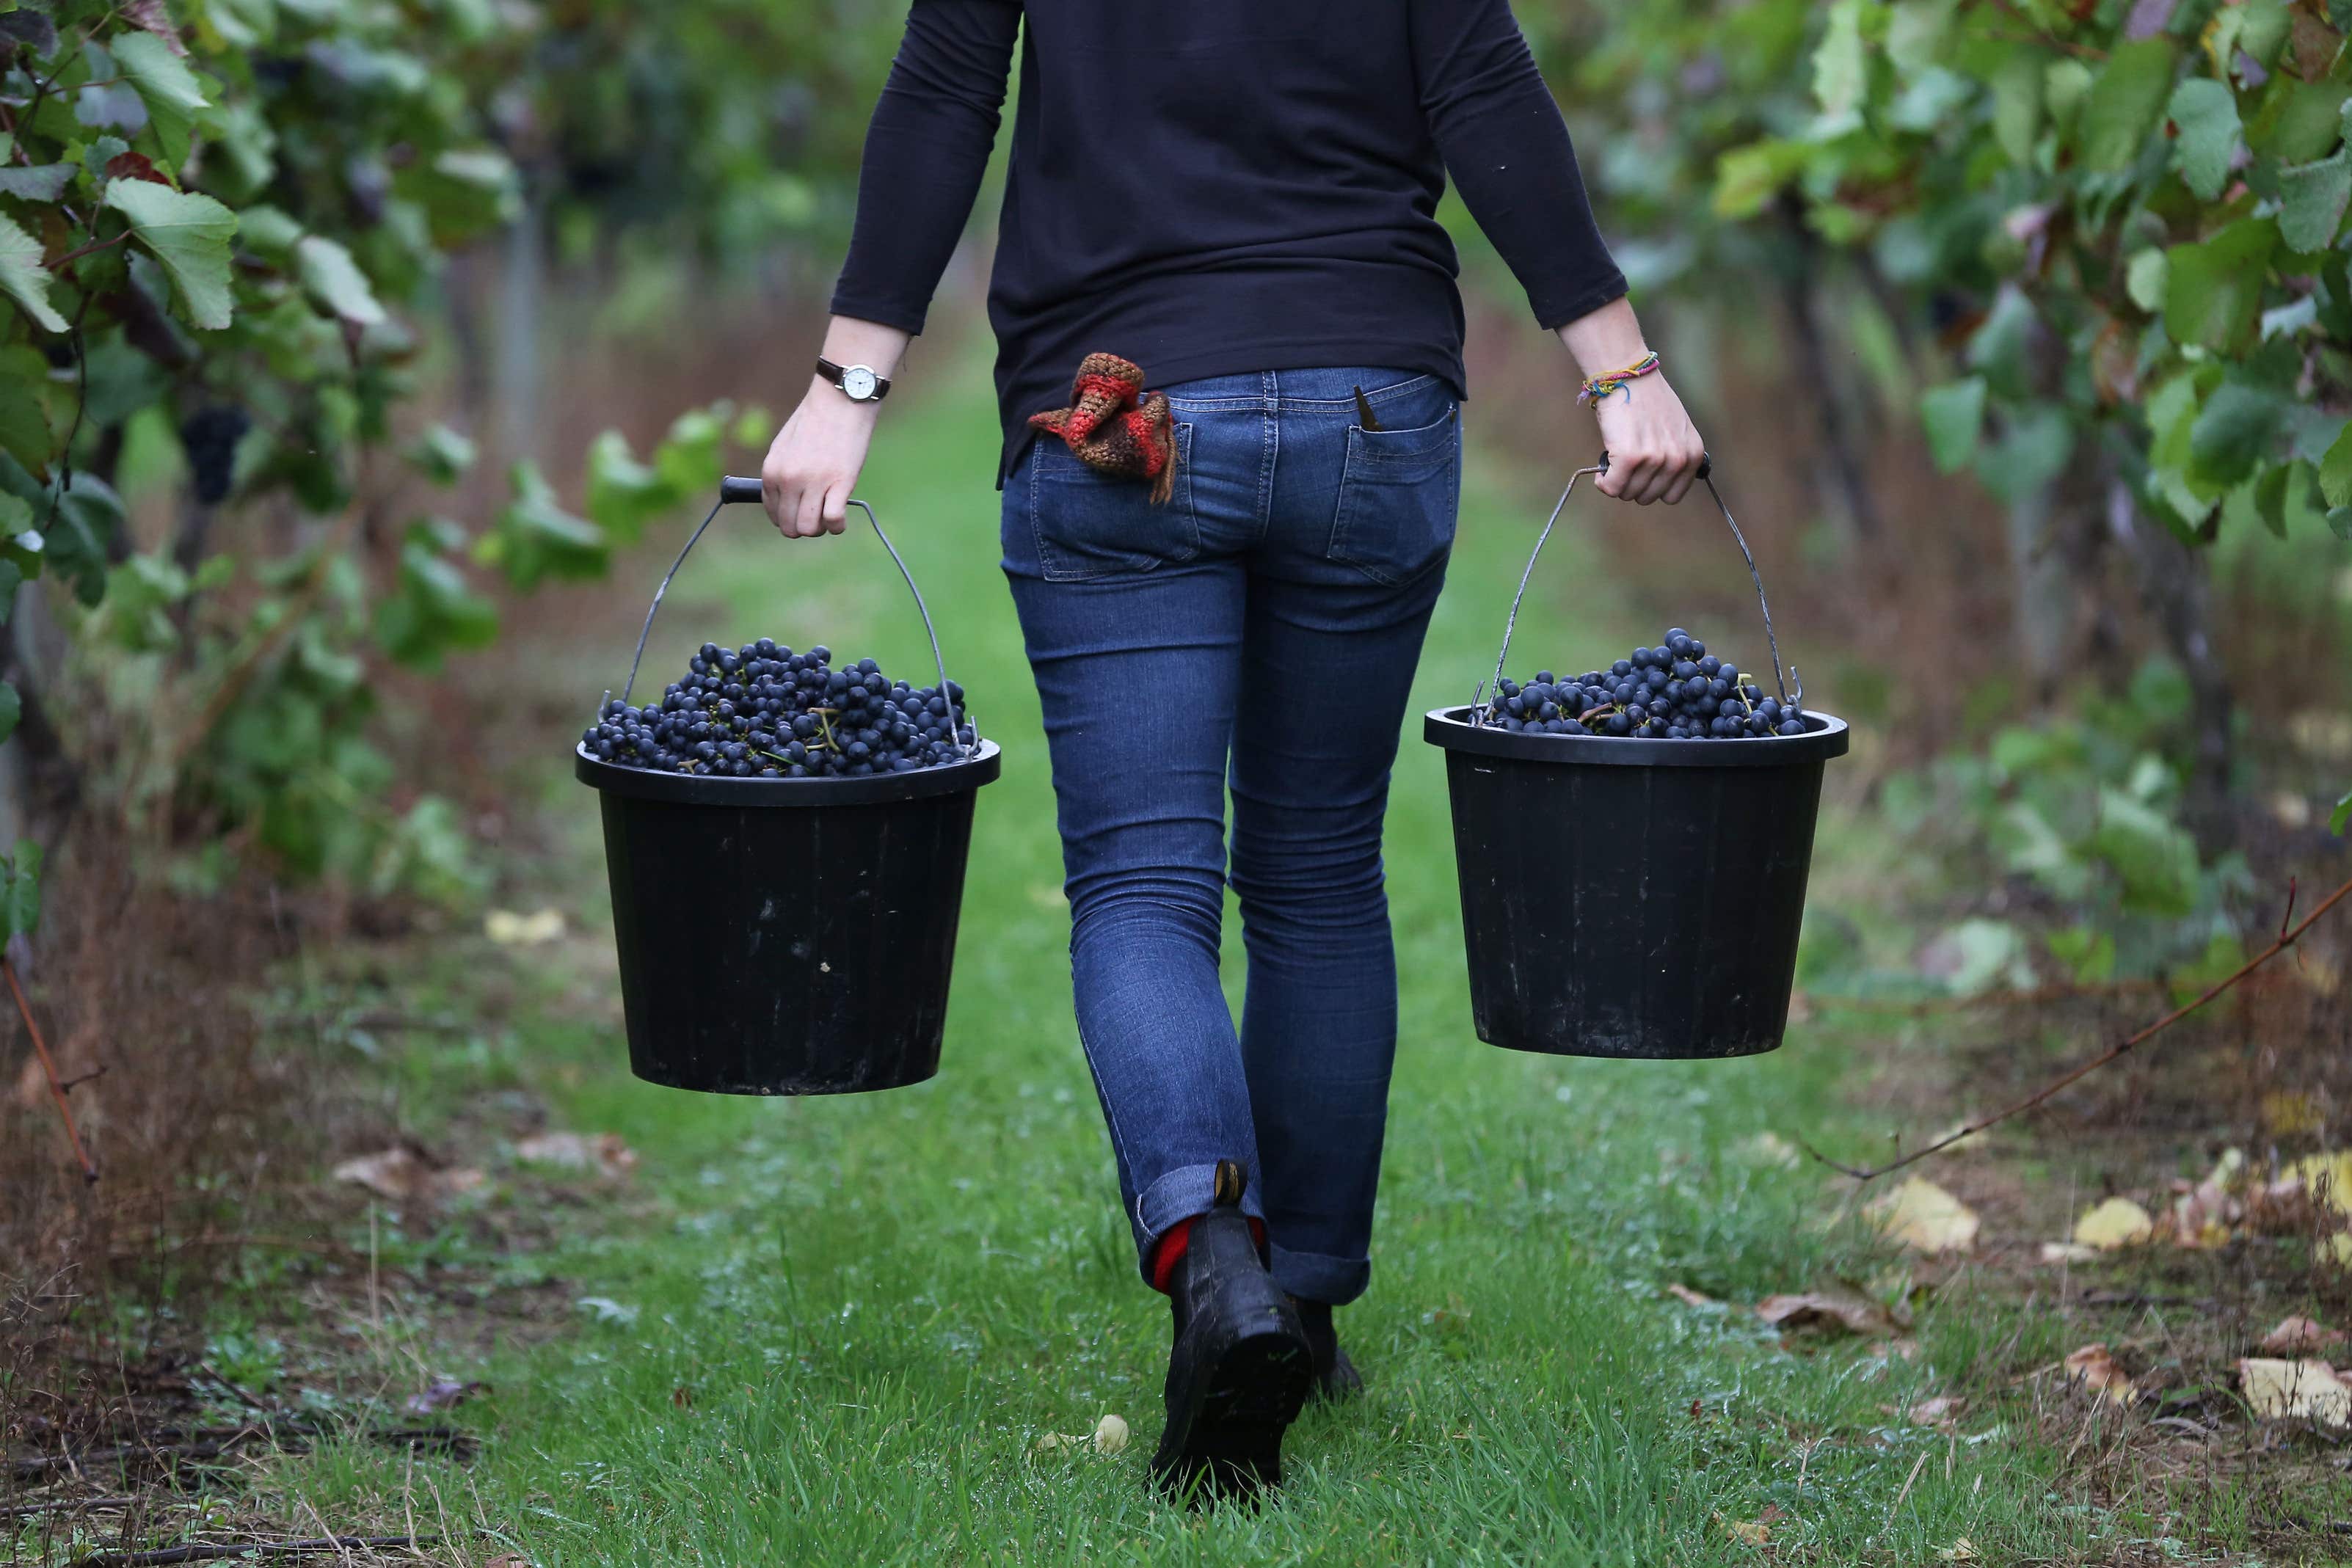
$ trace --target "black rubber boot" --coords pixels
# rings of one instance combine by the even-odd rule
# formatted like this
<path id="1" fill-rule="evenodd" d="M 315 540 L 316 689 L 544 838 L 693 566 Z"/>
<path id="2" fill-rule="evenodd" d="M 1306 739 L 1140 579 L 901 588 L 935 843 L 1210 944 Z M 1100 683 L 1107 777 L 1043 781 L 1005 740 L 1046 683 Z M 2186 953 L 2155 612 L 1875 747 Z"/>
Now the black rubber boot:
<path id="1" fill-rule="evenodd" d="M 1280 1482 L 1280 1447 L 1285 1430 L 1299 1413 L 1313 1377 L 1312 1352 L 1288 1300 L 1271 1280 L 1240 1203 L 1246 1176 L 1235 1162 L 1219 1162 L 1213 1208 L 1194 1221 L 1186 1250 L 1170 1281 L 1174 1331 L 1165 1388 L 1167 1425 L 1150 1469 L 1155 1481 L 1167 1493 L 1192 1504 L 1251 1499 Z"/>
<path id="2" fill-rule="evenodd" d="M 1331 1305 L 1293 1297 L 1289 1298 L 1310 1349 L 1313 1372 L 1312 1396 L 1318 1400 L 1338 1403 L 1362 1394 L 1365 1381 L 1338 1341 Z"/>

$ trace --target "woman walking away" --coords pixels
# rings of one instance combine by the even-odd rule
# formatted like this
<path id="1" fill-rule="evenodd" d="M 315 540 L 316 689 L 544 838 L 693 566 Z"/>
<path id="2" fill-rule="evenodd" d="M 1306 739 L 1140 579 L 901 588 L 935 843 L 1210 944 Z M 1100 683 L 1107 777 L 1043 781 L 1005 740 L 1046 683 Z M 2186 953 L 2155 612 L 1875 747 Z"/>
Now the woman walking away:
<path id="1" fill-rule="evenodd" d="M 1022 77 L 989 303 L 999 348 L 1003 558 L 1044 706 L 1065 856 L 1077 1026 L 1108 1122 L 1144 1279 L 1171 1296 L 1174 1325 L 1155 1479 L 1189 1498 L 1246 1494 L 1278 1482 L 1281 1436 L 1310 1393 L 1339 1397 L 1361 1385 L 1335 1336 L 1332 1310 L 1363 1292 L 1396 1028 L 1396 981 L 1380 851 L 1387 789 L 1409 685 L 1456 527 L 1464 321 L 1453 246 L 1433 214 L 1448 173 L 1576 367 L 1559 400 L 1569 448 L 1612 454 L 1603 492 L 1642 503 L 1680 500 L 1701 460 L 1702 442 L 1650 353 L 1593 219 L 1563 122 L 1504 0 L 1197 0 L 1173 6 L 1066 0 L 917 0 L 867 135 L 855 231 L 816 376 L 765 460 L 765 503 L 787 538 L 840 532 L 878 408 L 961 232 L 992 149 L 1016 41 Z M 1227 874 L 1242 905 L 1249 977 L 1238 1030 L 1218 982 L 1220 928 Z M 1570 395 L 1582 379 L 1598 434 Z"/>

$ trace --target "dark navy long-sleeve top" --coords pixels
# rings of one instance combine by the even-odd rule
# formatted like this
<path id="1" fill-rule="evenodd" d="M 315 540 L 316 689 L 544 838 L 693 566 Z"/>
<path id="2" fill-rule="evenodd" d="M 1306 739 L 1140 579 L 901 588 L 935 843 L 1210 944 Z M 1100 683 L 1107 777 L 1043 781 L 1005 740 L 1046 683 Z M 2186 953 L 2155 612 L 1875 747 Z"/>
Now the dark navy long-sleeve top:
<path id="1" fill-rule="evenodd" d="M 835 313 L 918 332 L 975 198 L 1000 121 L 1012 49 L 1022 44 L 1020 91 L 989 299 L 1008 472 L 1026 441 L 1026 415 L 1065 403 L 1080 358 L 1104 350 L 1138 361 L 1153 387 L 1213 375 L 1318 366 L 1374 365 L 1435 373 L 1465 392 L 1455 250 L 1434 214 L 1449 173 L 1547 328 L 1576 319 L 1627 291 L 1598 230 L 1566 128 L 1505 0 L 913 0 L 902 45 L 869 123 L 852 245 L 831 306 Z"/>

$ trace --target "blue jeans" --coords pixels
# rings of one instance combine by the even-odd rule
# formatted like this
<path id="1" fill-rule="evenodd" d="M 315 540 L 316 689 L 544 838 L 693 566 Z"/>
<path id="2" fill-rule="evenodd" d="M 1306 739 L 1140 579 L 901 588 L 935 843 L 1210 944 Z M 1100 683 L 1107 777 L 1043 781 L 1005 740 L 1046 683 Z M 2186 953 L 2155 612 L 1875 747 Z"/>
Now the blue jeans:
<path id="1" fill-rule="evenodd" d="M 1003 507 L 1003 553 L 1044 707 L 1064 848 L 1077 1025 L 1112 1137 L 1128 1214 L 1144 1265 L 1163 1231 L 1210 1207 L 1214 1161 L 1233 1157 L 1251 1173 L 1244 1207 L 1265 1219 L 1276 1280 L 1296 1297 L 1341 1304 L 1363 1291 L 1396 1030 L 1396 978 L 1380 848 L 1388 785 L 1411 682 L 1454 532 L 1462 446 L 1454 397 L 1437 378 L 1375 369 L 1320 369 L 1212 378 L 1171 387 L 1180 457 L 1171 500 L 1154 506 L 1144 482 L 1099 476 L 1055 439 L 1037 440 L 1007 480 Z M 1248 955 L 1247 993 L 1237 1032 L 1219 979 L 1219 950 L 1228 861 L 1223 805 L 1229 783 L 1234 803 L 1230 862 Z"/>

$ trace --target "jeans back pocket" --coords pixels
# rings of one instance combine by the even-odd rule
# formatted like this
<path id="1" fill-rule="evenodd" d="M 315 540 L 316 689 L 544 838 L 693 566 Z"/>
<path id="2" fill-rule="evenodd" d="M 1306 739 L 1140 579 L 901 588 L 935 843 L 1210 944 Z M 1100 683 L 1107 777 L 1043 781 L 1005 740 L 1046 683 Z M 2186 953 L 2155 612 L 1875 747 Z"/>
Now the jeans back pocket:
<path id="1" fill-rule="evenodd" d="M 1352 424 L 1347 432 L 1347 451 L 1328 555 L 1385 585 L 1407 582 L 1444 561 L 1455 533 L 1461 457 L 1460 410 L 1449 398 L 1439 420 L 1412 430 L 1370 430 Z"/>
<path id="2" fill-rule="evenodd" d="M 1059 439 L 1040 435 L 1027 462 L 1030 518 L 1043 576 L 1049 580 L 1071 581 L 1144 572 L 1192 559 L 1202 548 L 1190 483 L 1192 425 L 1178 423 L 1174 428 L 1177 459 L 1170 499 L 1154 504 L 1150 481 L 1102 474 L 1081 460 Z"/>

